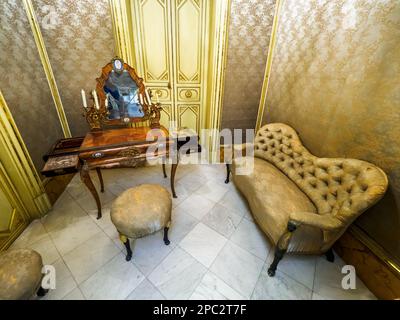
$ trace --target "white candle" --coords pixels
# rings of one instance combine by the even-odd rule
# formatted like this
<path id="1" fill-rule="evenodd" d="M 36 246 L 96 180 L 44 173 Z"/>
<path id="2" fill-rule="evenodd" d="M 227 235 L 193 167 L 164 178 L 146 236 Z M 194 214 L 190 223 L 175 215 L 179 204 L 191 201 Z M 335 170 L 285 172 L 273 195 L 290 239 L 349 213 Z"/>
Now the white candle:
<path id="1" fill-rule="evenodd" d="M 142 94 L 140 92 L 139 96 L 140 104 L 143 105 L 144 103 Z"/>
<path id="2" fill-rule="evenodd" d="M 108 93 L 106 96 L 105 103 L 105 107 L 108 108 Z"/>
<path id="3" fill-rule="evenodd" d="M 148 91 L 150 90 L 148 89 L 149 90 L 145 90 L 146 96 L 147 99 L 149 104 L 151 104 L 151 101 L 150 96 Z"/>
<path id="4" fill-rule="evenodd" d="M 101 109 L 99 108 L 99 104 L 97 94 L 95 90 L 93 90 L 93 95 L 95 103 L 95 106 L 97 110 Z"/>
<path id="5" fill-rule="evenodd" d="M 81 92 L 83 104 L 84 108 L 88 109 L 87 108 L 87 102 L 85 92 L 82 88 Z"/>

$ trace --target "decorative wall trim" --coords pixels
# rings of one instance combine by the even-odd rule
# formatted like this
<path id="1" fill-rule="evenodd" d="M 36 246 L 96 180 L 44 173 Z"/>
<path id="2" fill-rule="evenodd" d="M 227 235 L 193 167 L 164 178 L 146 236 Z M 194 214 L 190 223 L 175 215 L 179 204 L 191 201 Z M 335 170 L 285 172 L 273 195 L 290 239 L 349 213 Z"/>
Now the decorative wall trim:
<path id="1" fill-rule="evenodd" d="M 279 22 L 279 18 L 282 6 L 284 0 L 276 0 L 274 20 L 272 28 L 270 42 L 268 50 L 268 54 L 267 59 L 264 80 L 260 100 L 259 108 L 255 128 L 256 133 L 261 126 L 263 120 L 266 100 L 269 82 L 272 65 L 275 46 L 276 45 L 277 33 Z"/>
<path id="2" fill-rule="evenodd" d="M 128 0 L 109 0 L 112 20 L 113 30 L 115 41 L 115 51 L 117 55 L 130 65 L 136 69 L 136 61 L 134 52 L 133 41 L 133 26 L 130 13 L 131 11 L 131 2 Z"/>
<path id="3" fill-rule="evenodd" d="M 19 236 L 29 223 L 30 219 L 26 209 L 11 181 L 1 161 L 0 162 L 0 192 L 6 196 L 7 200 L 6 200 L 11 207 L 11 213 L 8 221 L 8 229 L 4 230 L 5 229 L 0 230 L 0 251 L 7 249 L 18 236 Z M 0 220 L 8 216 L 6 212 L 1 212 L 1 214 L 5 214 L 5 216 L 0 216 Z"/>
<path id="4" fill-rule="evenodd" d="M 0 90 L 0 152 L 2 162 L 16 190 L 16 192 L 21 199 L 27 213 L 31 219 L 38 218 L 44 215 L 51 207 L 41 180 L 33 164 L 32 160 L 14 121 L 11 113 Z M 40 199 L 40 201 L 36 200 L 34 199 Z"/>
<path id="5" fill-rule="evenodd" d="M 225 75 L 225 69 L 227 57 L 229 20 L 231 1 L 229 0 L 216 0 L 213 4 L 214 7 L 212 11 L 214 14 L 211 24 L 212 25 L 210 38 L 211 40 L 209 62 L 210 67 L 208 76 L 207 93 L 208 98 L 206 118 L 206 128 L 211 129 L 215 129 L 207 141 L 203 141 L 203 143 L 208 144 L 209 160 L 213 162 L 218 161 L 219 146 L 219 132 L 221 125 L 223 98 Z"/>
<path id="6" fill-rule="evenodd" d="M 65 114 L 63 106 L 57 85 L 55 79 L 54 75 L 43 39 L 38 21 L 37 20 L 31 0 L 23 0 L 24 5 L 25 9 L 32 31 L 34 38 L 45 73 L 48 82 L 55 106 L 58 116 L 65 138 L 71 137 L 71 134 L 67 118 Z"/>

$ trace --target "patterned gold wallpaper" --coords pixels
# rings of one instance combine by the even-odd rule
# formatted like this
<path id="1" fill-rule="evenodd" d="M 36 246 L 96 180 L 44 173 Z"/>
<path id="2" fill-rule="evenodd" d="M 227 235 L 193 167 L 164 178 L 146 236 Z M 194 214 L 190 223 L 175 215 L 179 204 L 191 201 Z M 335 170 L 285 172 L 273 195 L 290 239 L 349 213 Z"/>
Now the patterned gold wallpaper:
<path id="1" fill-rule="evenodd" d="M 108 0 L 87 0 L 83 1 L 69 0 L 58 1 L 50 0 L 32 0 L 53 70 L 70 128 L 73 136 L 84 135 L 88 130 L 88 126 L 82 115 L 82 107 L 80 90 L 83 88 L 87 93 L 95 88 L 95 79 L 100 76 L 101 68 L 115 56 L 111 15 Z"/>
<path id="2" fill-rule="evenodd" d="M 63 137 L 62 131 L 46 78 L 38 53 L 24 7 L 20 1 L 10 0 L 1 0 L 0 5 L 0 88 L 12 113 L 24 141 L 29 151 L 36 168 L 41 171 L 43 164 L 42 157 L 50 148 L 56 140 Z"/>
<path id="3" fill-rule="evenodd" d="M 249 128 L 251 129 L 255 127 L 266 62 L 267 54 L 274 14 L 276 0 L 232 0 L 230 20 L 227 60 L 222 117 L 222 128 Z"/>
<path id="4" fill-rule="evenodd" d="M 275 52 L 266 104 L 265 122 L 284 122 L 294 127 L 299 133 L 306 146 L 317 156 L 336 157 L 354 157 L 372 162 L 384 169 L 390 179 L 390 188 L 385 198 L 376 206 L 363 215 L 357 222 L 368 234 L 388 251 L 400 260 L 400 81 L 400 0 L 321 0 L 317 1 L 301 0 L 286 0 L 282 9 Z"/>

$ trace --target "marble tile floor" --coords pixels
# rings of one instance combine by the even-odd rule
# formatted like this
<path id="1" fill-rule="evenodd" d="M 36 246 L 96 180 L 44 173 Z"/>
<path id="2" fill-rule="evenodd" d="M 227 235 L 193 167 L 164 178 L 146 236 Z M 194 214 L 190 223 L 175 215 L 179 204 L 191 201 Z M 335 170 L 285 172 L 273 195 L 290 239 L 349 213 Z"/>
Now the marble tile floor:
<path id="1" fill-rule="evenodd" d="M 100 220 L 95 219 L 97 213 L 94 200 L 76 175 L 48 214 L 43 218 L 32 223 L 11 247 L 29 247 L 41 253 L 45 264 L 52 264 L 56 270 L 56 289 L 49 292 L 43 299 L 242 299 L 376 299 L 358 278 L 356 290 L 342 290 L 341 285 L 343 261 L 337 255 L 334 263 L 328 263 L 324 257 L 294 256 L 288 255 L 283 259 L 274 278 L 267 276 L 267 268 L 273 256 L 272 247 L 255 224 L 245 201 L 232 183 L 225 184 L 225 165 L 198 165 L 188 164 L 179 166 L 176 178 L 177 199 L 173 199 L 172 225 L 170 231 L 171 245 L 165 246 L 160 232 L 132 242 L 134 254 L 131 262 L 126 262 L 124 256 L 125 252 L 110 218 L 110 208 L 113 200 L 127 188 L 144 183 L 157 183 L 169 187 L 169 179 L 163 179 L 161 166 L 147 166 L 139 168 L 103 170 L 106 192 L 101 195 L 104 217 Z M 93 174 L 93 180 L 98 188 L 97 176 Z"/>

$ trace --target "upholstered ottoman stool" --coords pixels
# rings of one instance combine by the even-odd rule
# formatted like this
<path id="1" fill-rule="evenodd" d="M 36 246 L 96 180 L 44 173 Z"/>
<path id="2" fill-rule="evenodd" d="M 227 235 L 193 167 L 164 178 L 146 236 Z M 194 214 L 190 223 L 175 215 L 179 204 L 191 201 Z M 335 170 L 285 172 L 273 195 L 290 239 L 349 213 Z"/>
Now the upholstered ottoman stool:
<path id="1" fill-rule="evenodd" d="M 42 271 L 43 264 L 40 254 L 33 250 L 27 249 L 11 249 L 0 254 L 0 300 L 26 300 L 32 298 L 35 294 L 42 296 L 47 292 L 41 288 L 41 281 L 43 276 Z"/>
<path id="2" fill-rule="evenodd" d="M 130 189 L 122 193 L 114 202 L 111 209 L 111 219 L 120 235 L 120 239 L 124 244 L 127 250 L 126 260 L 129 261 L 132 257 L 132 252 L 128 238 L 137 239 L 158 231 L 164 228 L 164 243 L 169 246 L 168 231 L 170 225 L 171 217 L 172 202 L 170 193 L 163 187 L 159 185 L 149 184 L 144 184 Z"/>

